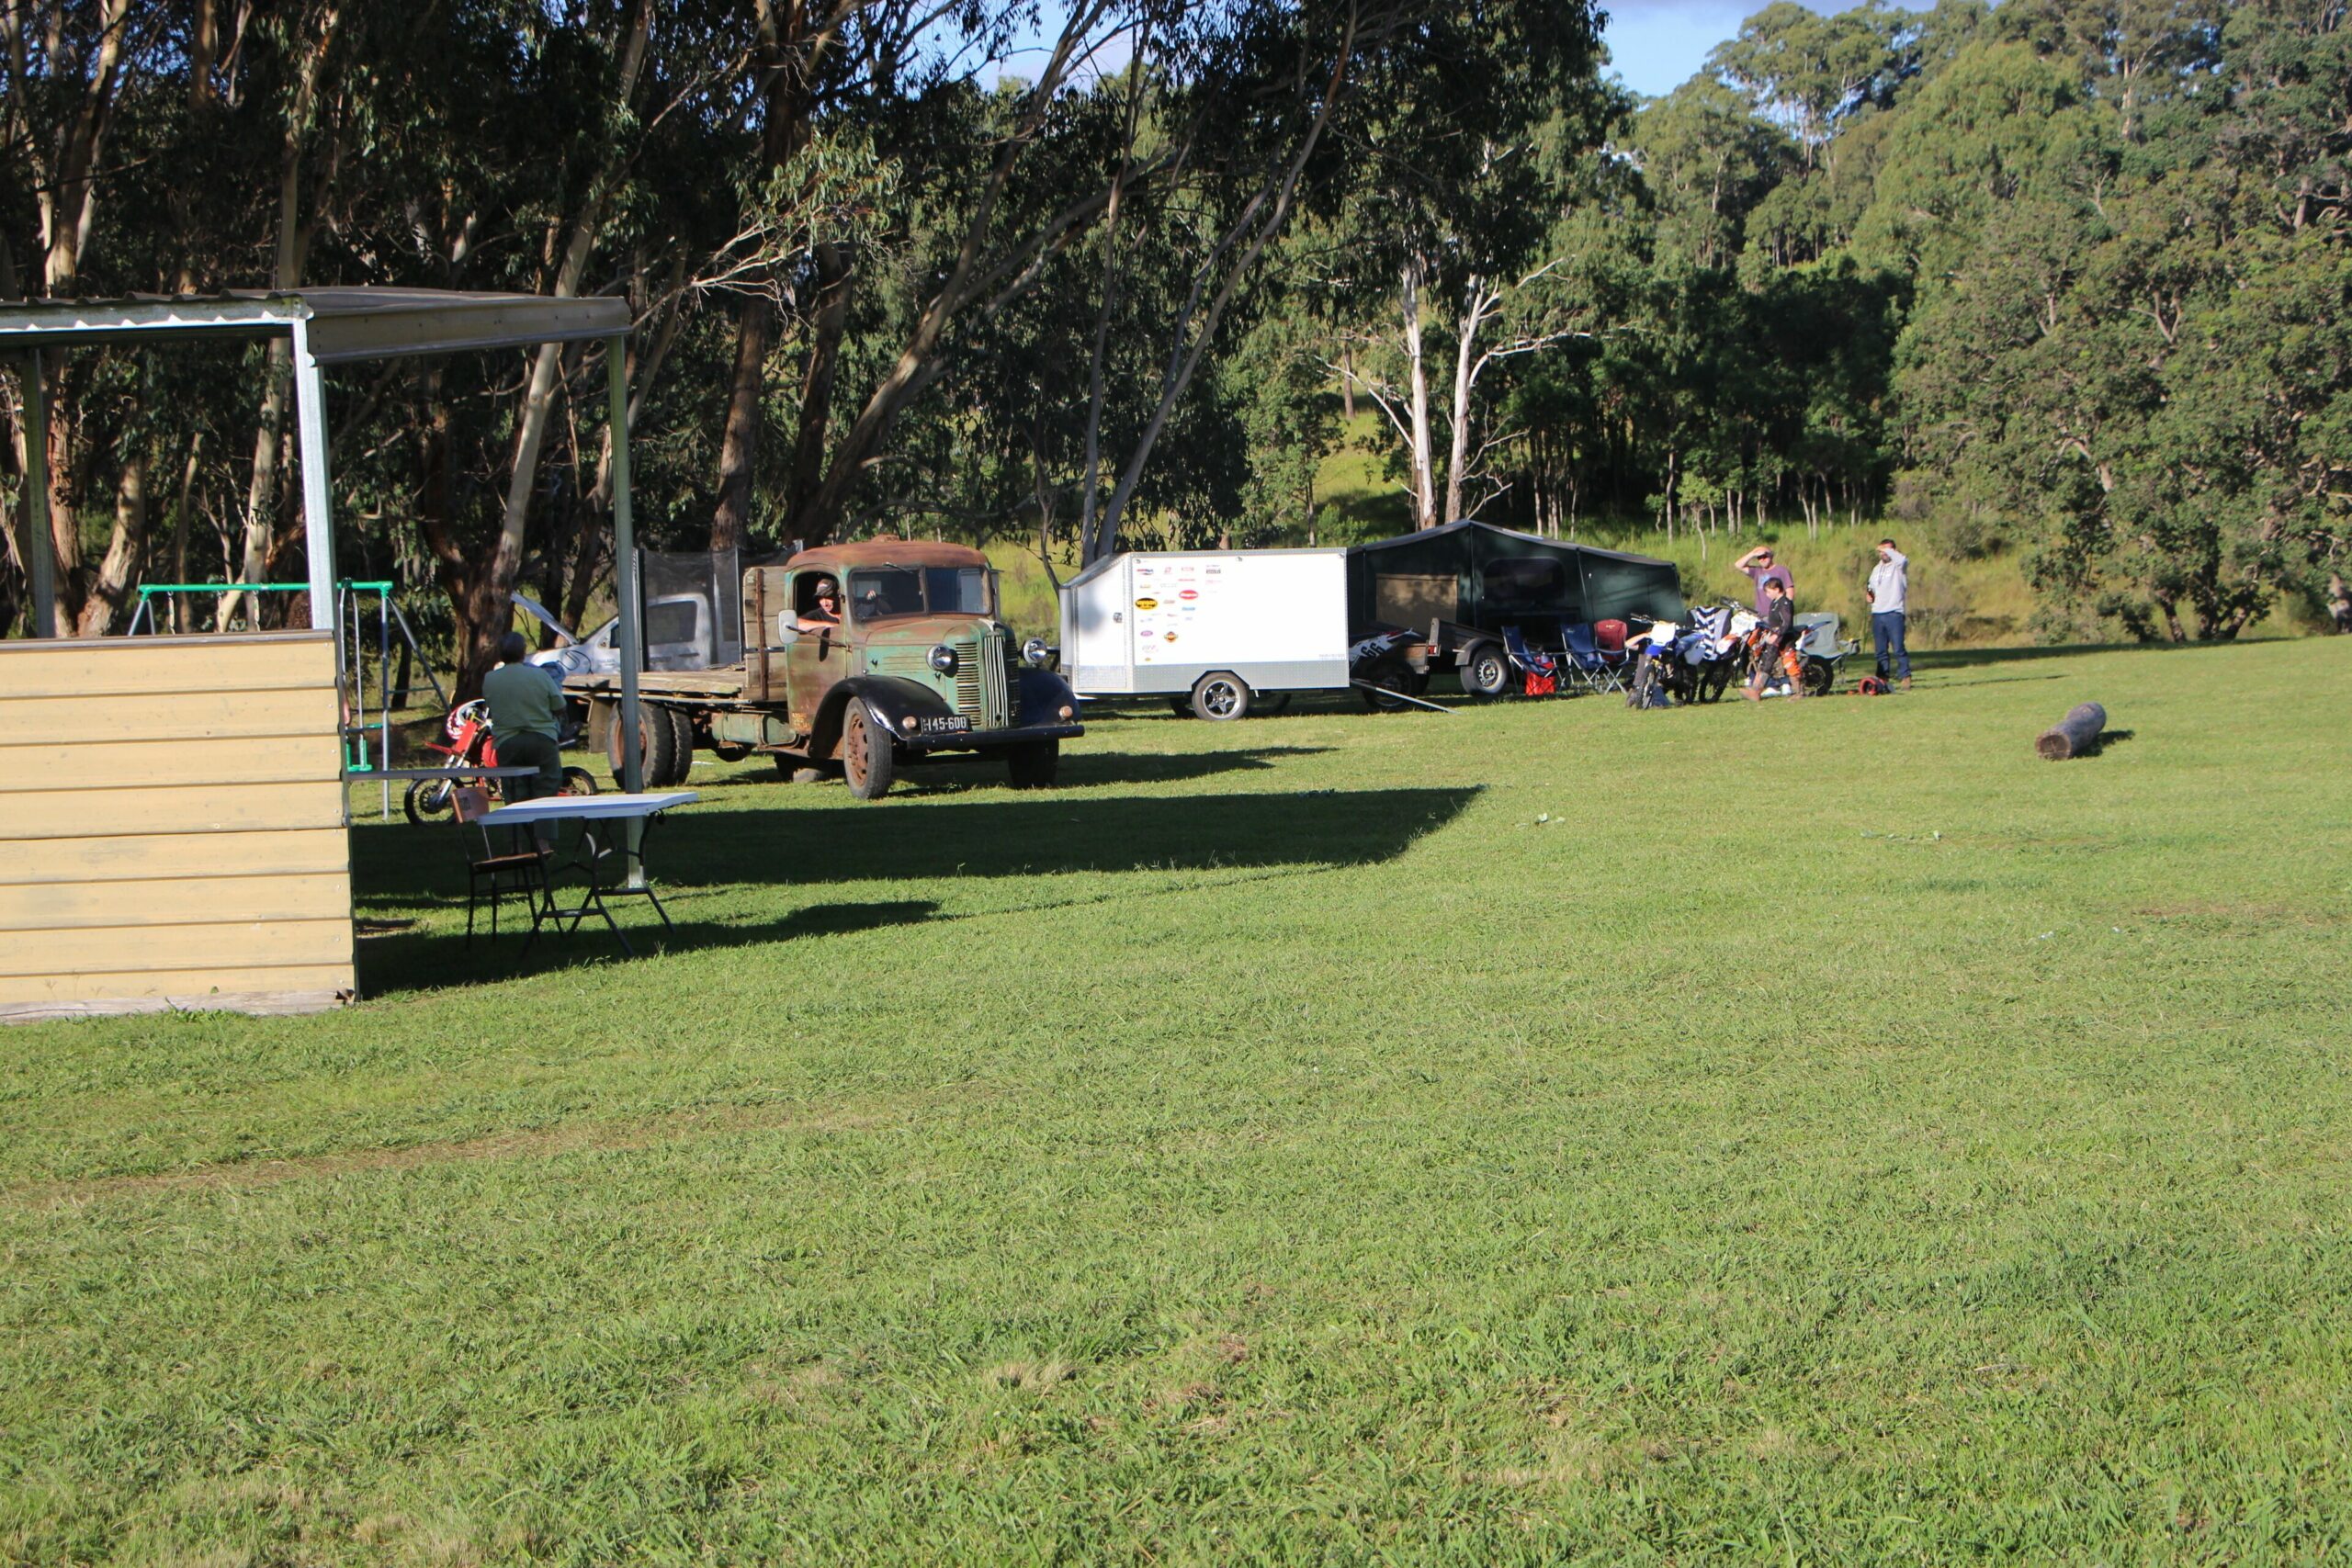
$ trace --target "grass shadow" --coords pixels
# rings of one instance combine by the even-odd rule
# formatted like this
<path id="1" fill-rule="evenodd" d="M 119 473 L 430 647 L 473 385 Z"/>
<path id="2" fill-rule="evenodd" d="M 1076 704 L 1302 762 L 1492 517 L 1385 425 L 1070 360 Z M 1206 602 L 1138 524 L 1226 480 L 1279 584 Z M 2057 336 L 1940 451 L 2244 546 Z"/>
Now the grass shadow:
<path id="1" fill-rule="evenodd" d="M 1168 754 L 1114 752 L 1070 756 L 1062 761 L 1059 779 L 1066 785 L 1158 783 L 1187 781 L 1233 772 L 1271 770 L 1283 760 L 1323 754 L 1333 749 L 1322 746 L 1268 746 L 1219 751 Z"/>
<path id="2" fill-rule="evenodd" d="M 775 794 L 768 808 L 687 808 L 661 822 L 646 859 L 664 894 L 750 884 L 840 884 L 952 877 L 1046 877 L 1070 873 L 1364 865 L 1397 856 L 1420 837 L 1452 822 L 1478 794 L 1464 787 L 1415 787 L 1411 790 L 1297 790 L 1267 795 L 1182 795 L 1179 797 L 1031 797 L 808 807 Z M 357 904 L 376 924 L 464 907 L 467 874 L 461 841 L 448 824 L 398 825 L 349 835 Z M 930 918 L 927 899 L 802 911 L 773 924 L 683 920 L 672 943 L 765 942 Z M 404 981 L 419 954 L 461 947 L 461 937 L 401 935 L 366 942 Z"/>
<path id="3" fill-rule="evenodd" d="M 520 929 L 510 923 L 495 939 L 483 931 L 469 943 L 461 931 L 383 932 L 358 948 L 360 993 L 370 999 L 424 989 L 487 984 L 600 962 L 622 961 L 630 956 L 607 925 L 592 918 L 570 932 L 548 928 L 526 948 L 527 916 Z M 935 900 L 912 899 L 820 905 L 801 908 L 778 920 L 698 920 L 680 916 L 683 889 L 664 888 L 673 925 L 668 930 L 637 899 L 614 899 L 615 914 L 637 957 L 659 952 L 766 945 L 808 938 L 860 933 L 922 923 L 936 917 L 941 907 Z M 560 889 L 560 897 L 568 900 L 577 896 Z"/>

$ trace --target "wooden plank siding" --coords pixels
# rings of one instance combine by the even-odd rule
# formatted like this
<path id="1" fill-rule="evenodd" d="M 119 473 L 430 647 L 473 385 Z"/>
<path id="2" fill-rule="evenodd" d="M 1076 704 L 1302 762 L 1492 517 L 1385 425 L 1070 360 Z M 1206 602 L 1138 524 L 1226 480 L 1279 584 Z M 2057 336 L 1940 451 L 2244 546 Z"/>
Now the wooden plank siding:
<path id="1" fill-rule="evenodd" d="M 356 987 L 334 643 L 324 631 L 240 636 L 0 642 L 0 1020 L 169 1007 L 220 1007 L 276 1012 L 348 1000 Z"/>

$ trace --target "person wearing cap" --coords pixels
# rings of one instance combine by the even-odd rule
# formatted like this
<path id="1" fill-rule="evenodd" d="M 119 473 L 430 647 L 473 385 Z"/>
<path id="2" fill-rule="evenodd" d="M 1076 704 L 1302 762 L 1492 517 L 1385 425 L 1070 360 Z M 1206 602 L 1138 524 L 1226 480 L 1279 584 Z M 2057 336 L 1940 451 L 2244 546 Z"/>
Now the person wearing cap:
<path id="1" fill-rule="evenodd" d="M 1872 569 L 1865 591 L 1869 602 L 1877 674 L 1883 682 L 1896 673 L 1904 689 L 1911 687 L 1911 670 L 1905 644 L 1907 593 L 1907 558 L 1896 547 L 1894 539 L 1884 538 L 1877 544 L 1878 564 Z"/>
<path id="2" fill-rule="evenodd" d="M 817 579 L 811 597 L 813 608 L 798 616 L 797 625 L 802 630 L 823 630 L 838 626 L 841 621 L 839 590 L 834 581 L 829 577 Z"/>
<path id="3" fill-rule="evenodd" d="M 1756 614 L 1760 617 L 1767 616 L 1768 605 L 1765 589 L 1768 581 L 1778 581 L 1792 607 L 1794 589 L 1792 576 L 1787 568 L 1776 564 L 1772 547 L 1768 545 L 1752 549 L 1734 564 L 1734 569 L 1749 576 L 1754 585 L 1754 605 Z"/>

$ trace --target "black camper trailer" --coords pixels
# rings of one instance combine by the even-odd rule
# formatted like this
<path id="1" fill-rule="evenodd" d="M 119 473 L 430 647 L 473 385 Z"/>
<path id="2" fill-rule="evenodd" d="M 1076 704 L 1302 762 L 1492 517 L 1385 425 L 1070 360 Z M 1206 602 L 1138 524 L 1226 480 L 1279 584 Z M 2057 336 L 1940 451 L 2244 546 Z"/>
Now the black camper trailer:
<path id="1" fill-rule="evenodd" d="M 1423 671 L 1457 670 L 1466 689 L 1491 695 L 1501 690 L 1510 674 L 1502 654 L 1503 627 L 1519 626 L 1535 642 L 1557 646 L 1561 626 L 1613 618 L 1626 621 L 1680 620 L 1688 614 L 1675 566 L 1665 560 L 1538 537 L 1473 521 L 1457 522 L 1352 547 L 1346 558 L 1351 638 L 1358 642 L 1385 631 L 1408 630 L 1422 637 Z"/>

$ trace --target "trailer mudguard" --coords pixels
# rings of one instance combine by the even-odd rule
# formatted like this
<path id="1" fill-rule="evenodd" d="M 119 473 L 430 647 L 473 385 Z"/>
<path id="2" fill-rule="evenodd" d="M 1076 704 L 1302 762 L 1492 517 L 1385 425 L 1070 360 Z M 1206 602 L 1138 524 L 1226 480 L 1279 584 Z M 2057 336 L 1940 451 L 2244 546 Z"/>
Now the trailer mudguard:
<path id="1" fill-rule="evenodd" d="M 1079 705 L 1073 690 L 1059 673 L 1052 671 L 1025 666 L 1020 668 L 1014 697 L 1012 723 L 1016 728 L 1060 725 L 1069 722 L 1062 717 L 1061 710 L 1067 707 L 1075 716 Z"/>

